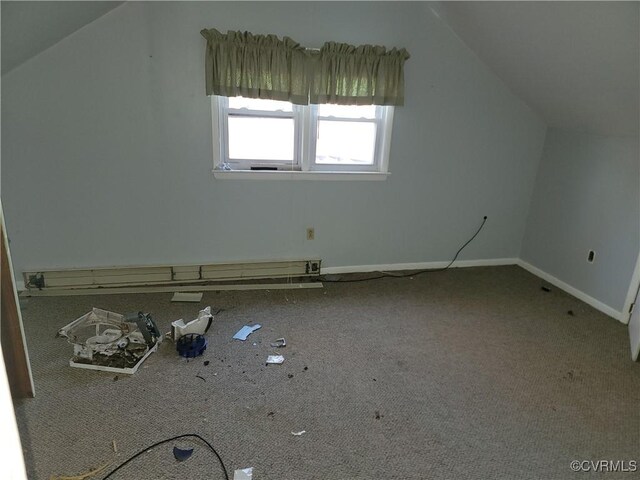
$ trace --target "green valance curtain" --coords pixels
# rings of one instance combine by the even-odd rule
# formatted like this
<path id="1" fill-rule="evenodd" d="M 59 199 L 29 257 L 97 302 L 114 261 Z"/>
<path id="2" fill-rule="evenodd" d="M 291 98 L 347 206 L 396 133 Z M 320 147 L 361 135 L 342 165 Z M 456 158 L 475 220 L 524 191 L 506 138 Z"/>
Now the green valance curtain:
<path id="1" fill-rule="evenodd" d="M 237 96 L 288 101 L 299 105 L 326 103 L 349 105 L 404 105 L 404 63 L 410 56 L 405 49 L 388 49 L 380 46 L 363 45 L 358 47 L 342 43 L 328 42 L 318 51 L 307 50 L 289 37 L 279 38 L 274 35 L 260 35 L 230 31 L 225 35 L 214 29 L 200 31 L 207 41 L 205 64 L 207 95 Z"/>
<path id="2" fill-rule="evenodd" d="M 310 93 L 310 102 L 315 104 L 328 103 L 347 105 L 404 105 L 404 63 L 409 57 L 407 50 L 394 48 L 388 51 L 385 47 L 366 45 L 356 47 L 348 44 L 331 42 L 327 42 L 320 50 L 313 72 Z"/>
<path id="3" fill-rule="evenodd" d="M 206 95 L 236 96 L 287 101 L 297 104 L 308 104 L 308 80 L 307 75 L 309 52 L 287 36 L 281 39 L 273 35 L 253 35 L 248 32 L 237 32 L 233 31 L 223 34 L 214 29 L 204 30 L 200 32 L 207 41 L 205 61 L 206 77 Z"/>

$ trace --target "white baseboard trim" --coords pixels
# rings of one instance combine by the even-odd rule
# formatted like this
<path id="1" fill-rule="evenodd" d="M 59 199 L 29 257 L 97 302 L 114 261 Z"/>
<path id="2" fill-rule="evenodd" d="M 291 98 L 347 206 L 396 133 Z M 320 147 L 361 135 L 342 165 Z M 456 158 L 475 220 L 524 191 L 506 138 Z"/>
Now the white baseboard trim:
<path id="1" fill-rule="evenodd" d="M 16 280 L 15 282 L 16 290 L 20 292 L 21 291 L 25 290 L 25 284 L 23 280 Z"/>
<path id="2" fill-rule="evenodd" d="M 321 273 L 327 274 L 361 273 L 383 271 L 416 270 L 424 270 L 444 268 L 451 262 L 447 261 L 438 261 L 436 262 L 424 262 L 404 263 L 348 266 L 328 267 L 322 266 Z M 450 268 L 459 268 L 485 266 L 492 266 L 515 265 L 519 262 L 519 258 L 500 258 L 496 259 L 462 260 L 454 262 Z"/>
<path id="3" fill-rule="evenodd" d="M 605 314 L 619 321 L 625 325 L 628 321 L 621 312 L 577 289 L 546 272 L 532 265 L 525 261 L 520 259 L 517 263 L 519 266 L 536 276 L 561 289 Z"/>

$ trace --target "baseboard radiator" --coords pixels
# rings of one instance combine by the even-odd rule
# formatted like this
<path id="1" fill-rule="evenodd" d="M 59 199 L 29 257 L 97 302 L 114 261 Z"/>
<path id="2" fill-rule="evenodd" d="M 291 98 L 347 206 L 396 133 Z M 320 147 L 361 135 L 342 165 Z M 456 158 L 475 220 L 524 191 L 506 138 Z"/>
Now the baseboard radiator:
<path id="1" fill-rule="evenodd" d="M 128 267 L 118 267 L 30 271 L 23 274 L 26 288 L 42 290 L 49 289 L 76 289 L 157 285 L 179 285 L 199 283 L 224 282 L 264 279 L 277 279 L 297 277 L 316 277 L 320 275 L 321 259 L 308 259 L 306 260 L 294 260 L 246 262 L 190 265 Z"/>

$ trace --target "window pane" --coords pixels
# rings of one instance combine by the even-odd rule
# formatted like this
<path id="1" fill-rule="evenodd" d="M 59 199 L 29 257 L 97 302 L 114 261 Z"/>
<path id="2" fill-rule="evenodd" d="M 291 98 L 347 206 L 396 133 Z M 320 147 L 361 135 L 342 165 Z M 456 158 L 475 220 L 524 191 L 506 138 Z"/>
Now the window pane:
<path id="1" fill-rule="evenodd" d="M 376 125 L 372 122 L 353 122 L 318 120 L 318 136 L 316 146 L 316 163 L 321 164 L 364 165 L 373 165 L 376 136 Z"/>
<path id="2" fill-rule="evenodd" d="M 229 155 L 230 159 L 264 160 L 279 161 L 294 161 L 294 124 L 293 119 L 281 118 L 269 118 L 228 116 Z"/>
<path id="3" fill-rule="evenodd" d="M 229 97 L 229 108 L 234 109 L 239 109 L 244 108 L 253 110 L 272 111 L 292 112 L 292 104 L 289 102 L 270 100 L 258 99 L 253 99 L 241 97 Z"/>
<path id="4" fill-rule="evenodd" d="M 376 105 L 364 105 L 360 106 L 324 104 L 320 104 L 318 107 L 318 113 L 320 117 L 326 117 L 331 116 L 341 118 L 359 118 L 374 119 L 376 115 Z"/>

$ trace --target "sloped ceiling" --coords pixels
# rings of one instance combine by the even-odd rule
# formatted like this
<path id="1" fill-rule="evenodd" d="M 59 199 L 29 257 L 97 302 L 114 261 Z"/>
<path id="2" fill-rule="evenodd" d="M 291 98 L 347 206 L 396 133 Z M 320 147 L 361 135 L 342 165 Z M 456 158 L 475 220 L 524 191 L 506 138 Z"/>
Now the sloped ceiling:
<path id="1" fill-rule="evenodd" d="M 124 2 L 118 1 L 3 1 L 1 3 L 1 72 L 4 74 L 68 36 L 85 25 L 93 21 Z"/>
<path id="2" fill-rule="evenodd" d="M 638 136 L 640 111 L 639 102 L 640 81 L 639 77 L 640 41 L 640 2 L 466 2 L 438 2 L 431 6 L 439 15 L 480 59 L 493 70 L 514 93 L 522 99 L 551 126 L 608 135 Z"/>
<path id="3" fill-rule="evenodd" d="M 509 88 L 543 118 L 549 126 L 609 135 L 637 136 L 640 128 L 639 70 L 640 48 L 640 2 L 561 2 L 489 1 L 449 2 L 425 2 L 425 7 L 435 11 L 483 62 L 496 73 Z M 2 1 L 2 75 L 124 2 L 108 1 Z"/>

